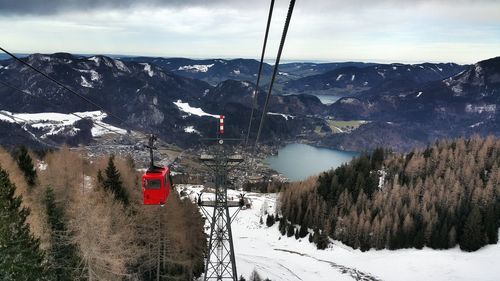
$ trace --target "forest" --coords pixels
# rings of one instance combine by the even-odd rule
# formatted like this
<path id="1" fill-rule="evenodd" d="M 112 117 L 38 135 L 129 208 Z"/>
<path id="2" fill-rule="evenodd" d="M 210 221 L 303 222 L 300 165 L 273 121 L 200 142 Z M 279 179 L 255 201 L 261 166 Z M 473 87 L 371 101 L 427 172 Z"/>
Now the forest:
<path id="1" fill-rule="evenodd" d="M 328 247 L 329 237 L 340 241 L 354 248 L 364 251 L 371 249 L 390 249 L 413 248 L 421 249 L 425 246 L 435 249 L 446 249 L 458 246 L 465 251 L 475 251 L 488 244 L 497 244 L 500 215 L 500 140 L 493 137 L 482 138 L 477 136 L 469 139 L 439 140 L 423 149 L 418 149 L 406 154 L 396 154 L 379 148 L 370 153 L 364 153 L 349 163 L 301 182 L 293 183 L 281 193 L 278 211 L 280 215 L 280 232 L 289 236 L 306 237 L 310 232 L 309 239 L 321 249 Z"/>
<path id="2" fill-rule="evenodd" d="M 132 159 L 111 156 L 90 160 L 66 147 L 39 156 L 21 146 L 15 151 L 0 150 L 0 280 L 192 280 L 203 273 L 206 239 L 203 229 L 204 222 L 195 204 L 178 196 L 177 192 L 171 192 L 165 207 L 143 205 L 140 190 L 140 175 Z"/>

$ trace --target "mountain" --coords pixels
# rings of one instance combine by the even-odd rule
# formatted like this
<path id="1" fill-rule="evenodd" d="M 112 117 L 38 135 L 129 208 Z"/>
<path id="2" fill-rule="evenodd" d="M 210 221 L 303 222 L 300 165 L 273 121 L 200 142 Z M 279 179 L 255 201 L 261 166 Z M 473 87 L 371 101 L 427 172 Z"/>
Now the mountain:
<path id="1" fill-rule="evenodd" d="M 149 63 L 184 77 L 194 78 L 199 79 L 214 85 L 227 80 L 250 81 L 256 83 L 259 66 L 259 61 L 252 59 L 203 59 L 173 58 L 149 57 L 128 57 L 121 60 L 145 63 Z M 345 67 L 363 67 L 373 65 L 372 63 L 350 62 L 332 63 L 312 63 L 303 62 L 299 63 L 288 63 L 280 64 L 276 81 L 277 85 L 276 90 L 280 91 L 284 83 L 290 80 L 299 79 L 308 76 L 320 74 L 340 68 Z M 272 65 L 264 62 L 261 80 L 261 85 L 267 85 L 270 81 L 273 69 Z"/>
<path id="2" fill-rule="evenodd" d="M 155 65 L 163 69 L 184 77 L 199 79 L 214 85 L 229 79 L 255 81 L 256 79 L 259 67 L 259 62 L 252 59 L 233 59 L 229 60 L 225 59 L 212 59 L 198 60 L 183 58 L 173 58 L 133 57 L 122 59 L 125 61 L 148 63 Z M 270 76 L 272 71 L 272 66 L 264 63 L 262 76 Z"/>
<path id="3" fill-rule="evenodd" d="M 26 61 L 103 108 L 98 108 L 67 92 L 42 76 L 38 75 L 19 62 L 8 60 L 0 62 L 0 80 L 27 92 L 23 94 L 8 87 L 0 86 L 0 110 L 16 113 L 32 113 L 51 112 L 68 113 L 83 112 L 87 114 L 96 110 L 104 110 L 108 115 L 101 120 L 93 120 L 94 124 L 101 121 L 120 128 L 145 132 L 154 132 L 167 141 L 183 146 L 189 146 L 198 142 L 199 136 L 212 136 L 217 123 L 215 117 L 222 113 L 229 116 L 226 132 L 230 137 L 240 137 L 242 132 L 247 128 L 251 109 L 249 96 L 245 104 L 238 101 L 221 103 L 214 103 L 207 95 L 213 92 L 214 96 L 229 97 L 235 91 L 240 91 L 245 82 L 227 81 L 215 87 L 201 80 L 183 77 L 147 62 L 122 61 L 104 56 L 83 57 L 64 53 L 57 53 L 52 55 L 35 54 L 27 57 Z M 301 127 L 308 126 L 307 122 L 285 118 L 281 116 L 269 116 L 263 135 L 271 138 L 292 137 Z M 57 131 L 62 134 L 72 132 L 71 128 L 63 128 L 73 126 L 55 119 L 46 122 L 58 123 Z M 306 104 L 292 105 L 293 98 L 289 97 L 280 102 L 282 108 L 306 108 Z M 47 132 L 38 132 L 40 136 L 48 137 Z M 40 127 L 38 120 L 29 124 Z M 28 124 L 19 118 L 17 123 Z M 293 113 L 302 114 L 297 109 Z M 316 100 L 317 105 L 322 105 Z M 57 138 L 51 135 L 51 139 Z"/>
<path id="4" fill-rule="evenodd" d="M 345 97 L 328 107 L 330 114 L 341 119 L 361 119 L 374 121 L 371 125 L 362 127 L 349 136 L 349 141 L 351 145 L 359 140 L 366 139 L 367 135 L 378 136 L 385 130 L 392 129 L 391 134 L 398 134 L 386 142 L 389 146 L 403 143 L 424 145 L 440 137 L 448 137 L 469 136 L 473 134 L 489 135 L 500 135 L 500 125 L 498 124 L 500 100 L 500 56 L 473 64 L 455 76 L 438 81 L 434 81 L 398 88 L 388 88 L 375 94 L 368 92 L 358 97 Z M 329 140 L 324 143 L 335 144 L 347 143 L 336 136 L 335 140 Z"/>
<path id="5" fill-rule="evenodd" d="M 341 68 L 349 67 L 353 67 L 362 68 L 369 66 L 376 65 L 375 63 L 351 62 L 327 63 L 317 63 L 300 62 L 296 63 L 288 63 L 280 64 L 279 69 L 281 75 L 296 79 L 308 76 L 318 75 Z"/>
<path id="6" fill-rule="evenodd" d="M 50 76 L 71 88 L 76 90 L 82 95 L 104 108 L 109 115 L 117 116 L 120 120 L 108 118 L 108 121 L 122 127 L 144 130 L 159 130 L 161 135 L 170 136 L 172 130 L 176 130 L 175 125 L 183 123 L 179 110 L 172 102 L 181 99 L 187 101 L 196 99 L 209 89 L 210 85 L 202 81 L 177 76 L 147 63 L 127 63 L 104 56 L 83 57 L 62 53 L 50 55 L 35 54 L 27 57 L 26 61 Z M 40 75 L 34 73 L 21 63 L 14 61 L 8 61 L 0 71 L 0 78 L 4 81 L 27 92 L 26 96 L 9 88 L 1 87 L 0 92 L 2 99 L 0 103 L 1 108 L 8 111 L 33 113 L 40 112 L 56 112 L 67 113 L 79 111 L 91 111 L 99 109 L 91 104 L 82 101 L 82 99 L 63 90 L 58 86 Z"/>
<path id="7" fill-rule="evenodd" d="M 27 92 L 22 94 L 8 87 L 0 86 L 0 108 L 7 115 L 4 121 L 21 125 L 18 131 L 25 134 L 34 133 L 41 140 L 74 143 L 91 141 L 98 124 L 115 127 L 119 129 L 154 132 L 166 141 L 187 147 L 197 144 L 199 138 L 213 136 L 219 114 L 226 115 L 226 136 L 238 138 L 246 133 L 252 106 L 254 91 L 259 95 L 250 136 L 255 136 L 267 93 L 265 85 L 257 91 L 252 80 L 227 79 L 214 85 L 196 78 L 183 77 L 189 68 L 178 69 L 188 65 L 197 65 L 194 69 L 208 70 L 194 75 L 214 74 L 204 78 L 217 77 L 216 72 L 210 73 L 222 60 L 206 60 L 212 67 L 202 68 L 199 60 L 160 59 L 166 65 L 176 63 L 171 71 L 140 58 L 115 59 L 104 56 L 85 57 L 62 53 L 49 55 L 35 54 L 25 58 L 28 62 L 103 107 L 99 108 L 69 93 L 21 64 L 11 60 L 0 61 L 0 80 Z M 414 146 L 423 146 L 437 138 L 446 137 L 468 136 L 472 134 L 498 134 L 500 127 L 497 123 L 499 100 L 499 57 L 468 66 L 461 66 L 453 64 L 389 65 L 354 65 L 331 64 L 324 67 L 317 63 L 316 68 L 341 67 L 326 73 L 288 81 L 284 91 L 299 81 L 316 80 L 320 77 L 334 79 L 335 91 L 344 91 L 345 96 L 333 104 L 326 106 L 315 95 L 333 90 L 328 88 L 281 95 L 276 90 L 270 99 L 268 113 L 263 133 L 263 140 L 279 144 L 283 140 L 294 140 L 298 138 L 324 146 L 353 150 L 362 150 L 385 146 L 398 150 L 406 150 Z M 60 119 L 47 119 L 44 126 L 38 115 L 27 121 L 11 117 L 17 113 L 43 113 L 48 112 L 71 113 L 80 112 L 89 117 L 90 141 L 89 133 L 75 134 L 74 122 L 70 124 Z M 255 60 L 230 60 L 234 67 L 237 62 L 259 66 Z M 301 66 L 297 63 L 285 65 L 284 69 Z M 305 62 L 304 67 L 314 67 Z M 281 77 L 287 76 L 280 69 Z"/>
<path id="8" fill-rule="evenodd" d="M 293 93 L 318 93 L 342 96 L 353 96 L 380 87 L 391 88 L 415 85 L 426 82 L 440 80 L 454 75 L 465 69 L 465 66 L 450 63 L 444 64 L 437 64 L 425 63 L 412 65 L 402 64 L 380 64 L 368 65 L 364 67 L 354 66 L 348 66 L 339 68 L 320 74 L 289 81 L 284 84 L 284 90 Z"/>
<path id="9" fill-rule="evenodd" d="M 213 89 L 211 90 L 201 99 L 208 108 L 224 108 L 225 105 L 229 103 L 237 103 L 245 106 L 251 108 L 253 101 L 253 94 L 256 89 L 253 83 L 245 81 L 228 80 L 219 84 Z M 289 95 L 285 96 L 281 95 L 272 95 L 269 104 L 269 112 L 277 112 L 285 114 L 298 115 L 311 115 L 320 114 L 326 112 L 327 108 L 317 97 L 310 95 Z M 265 91 L 260 90 L 258 93 L 258 105 L 263 105 L 267 95 Z"/>

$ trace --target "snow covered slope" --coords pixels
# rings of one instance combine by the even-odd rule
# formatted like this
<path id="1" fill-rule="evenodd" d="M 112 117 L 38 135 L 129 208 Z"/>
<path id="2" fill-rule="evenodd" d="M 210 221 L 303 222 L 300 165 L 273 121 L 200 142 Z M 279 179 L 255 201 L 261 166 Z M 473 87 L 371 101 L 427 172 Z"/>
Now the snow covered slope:
<path id="1" fill-rule="evenodd" d="M 83 118 L 88 118 L 92 120 L 94 124 L 91 131 L 93 137 L 101 136 L 102 135 L 112 133 L 126 134 L 126 130 L 121 129 L 102 122 L 103 119 L 107 117 L 107 114 L 101 111 L 77 112 L 73 114 L 68 114 L 48 112 L 40 113 L 14 113 L 2 110 L 0 113 L 0 120 L 25 125 L 29 125 L 34 128 L 39 129 L 43 131 L 42 139 L 46 138 L 50 135 L 55 135 L 63 133 L 68 134 L 75 134 L 79 129 L 74 127 L 75 122 Z"/>
<path id="2" fill-rule="evenodd" d="M 473 253 L 462 252 L 459 248 L 447 250 L 434 250 L 426 248 L 421 250 L 409 249 L 392 251 L 386 250 L 372 250 L 363 253 L 359 250 L 355 250 L 335 240 L 327 250 L 317 250 L 314 244 L 309 243 L 306 238 L 297 240 L 293 237 L 280 236 L 277 223 L 269 228 L 259 223 L 260 217 L 264 210 L 273 213 L 275 209 L 277 194 L 265 194 L 249 193 L 245 196 L 252 201 L 252 208 L 240 211 L 232 226 L 238 274 L 248 278 L 254 269 L 264 278 L 268 277 L 274 281 L 286 281 L 305 280 L 309 281 L 352 280 L 422 281 L 427 280 L 443 281 L 448 280 L 465 280 L 488 281 L 499 280 L 500 269 L 497 265 L 500 257 L 500 245 L 491 245 Z M 201 191 L 202 186 L 177 185 L 179 190 L 186 189 L 191 199 L 195 200 L 197 192 Z M 239 192 L 228 190 L 228 197 L 237 198 Z M 212 195 L 203 193 L 205 197 Z"/>

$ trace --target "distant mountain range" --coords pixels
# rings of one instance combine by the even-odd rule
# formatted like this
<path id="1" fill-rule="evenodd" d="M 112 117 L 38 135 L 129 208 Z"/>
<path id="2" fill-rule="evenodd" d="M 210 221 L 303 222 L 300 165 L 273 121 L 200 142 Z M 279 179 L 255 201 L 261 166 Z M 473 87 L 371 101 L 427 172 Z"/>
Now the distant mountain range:
<path id="1" fill-rule="evenodd" d="M 329 94 L 341 96 L 353 96 L 371 90 L 380 91 L 380 89 L 390 88 L 405 87 L 422 83 L 444 79 L 454 75 L 464 70 L 466 66 L 459 65 L 450 63 L 446 64 L 435 64 L 425 63 L 423 64 L 410 65 L 400 64 L 374 65 L 369 65 L 364 67 L 354 66 L 341 67 L 321 74 L 317 74 L 286 82 L 283 90 L 294 93 L 310 93 L 321 92 L 325 94 Z"/>
<path id="2" fill-rule="evenodd" d="M 188 146 L 198 143 L 198 136 L 213 136 L 217 123 L 213 117 L 196 115 L 182 110 L 176 103 L 180 101 L 194 108 L 201 108 L 211 114 L 225 114 L 228 118 L 227 135 L 234 137 L 240 137 L 247 125 L 251 110 L 249 103 L 253 90 L 247 91 L 247 105 L 239 102 L 224 101 L 224 107 L 215 107 L 210 94 L 220 88 L 230 92 L 234 89 L 254 87 L 250 83 L 228 80 L 215 87 L 201 80 L 183 77 L 147 62 L 122 61 L 104 56 L 81 57 L 63 53 L 57 53 L 50 55 L 34 54 L 25 58 L 26 61 L 102 107 L 111 116 L 117 116 L 119 119 L 109 117 L 104 120 L 118 127 L 146 132 L 153 132 L 161 136 L 164 140 L 183 146 Z M 0 80 L 26 92 L 21 93 L 3 85 L 0 88 L 0 110 L 31 113 L 48 112 L 60 112 L 65 113 L 100 110 L 98 108 L 67 92 L 45 78 L 34 73 L 21 63 L 11 60 L 0 61 Z M 292 137 L 302 126 L 298 119 L 288 121 L 278 116 L 270 116 L 264 134 L 274 137 Z M 54 139 L 61 139 L 52 135 L 46 137 Z M 316 99 L 316 104 L 322 104 Z M 277 131 L 272 128 L 282 128 Z"/>
<path id="3" fill-rule="evenodd" d="M 264 141 L 280 142 L 299 138 L 322 145 L 353 150 L 371 149 L 376 146 L 388 146 L 402 151 L 414 145 L 424 145 L 437 137 L 478 134 L 500 134 L 500 129 L 497 123 L 499 100 L 500 58 L 494 58 L 469 66 L 453 64 L 383 64 L 348 62 L 344 63 L 291 63 L 280 65 L 276 91 L 272 97 L 264 133 Z M 195 145 L 199 138 L 213 135 L 217 120 L 210 115 L 226 114 L 228 136 L 239 137 L 246 134 L 254 92 L 258 93 L 258 110 L 255 116 L 255 124 L 260 115 L 273 65 L 264 64 L 262 86 L 257 92 L 254 84 L 259 65 L 256 60 L 242 59 L 226 60 L 220 59 L 198 60 L 175 58 L 130 57 L 115 59 L 105 56 L 88 57 L 63 53 L 49 55 L 33 54 L 23 59 L 103 107 L 110 115 L 102 121 L 126 129 L 157 133 L 165 140 L 183 146 Z M 0 110 L 17 113 L 61 112 L 66 113 L 100 110 L 67 92 L 14 60 L 0 60 L 0 80 L 26 91 L 22 94 L 0 84 Z M 358 128 L 338 129 L 335 121 L 364 120 Z M 323 104 L 315 95 L 336 95 L 342 97 L 332 105 Z M 19 121 L 2 127 L 24 134 L 27 125 Z M 57 142 L 70 142 L 71 137 L 49 136 L 44 137 Z M 81 135 L 78 140 L 89 140 Z M 110 116 L 118 116 L 118 121 Z"/>
<path id="4" fill-rule="evenodd" d="M 468 67 L 457 75 L 436 81 L 424 82 L 415 84 L 411 83 L 397 87 L 385 87 L 378 91 L 369 91 L 358 97 L 345 97 L 329 107 L 329 113 L 339 119 L 364 119 L 374 121 L 377 125 L 366 126 L 343 141 L 345 146 L 355 138 L 364 139 L 370 134 L 376 135 L 388 130 L 405 137 L 412 144 L 415 139 L 420 144 L 427 142 L 439 137 L 446 137 L 469 136 L 476 133 L 483 135 L 500 135 L 499 117 L 500 93 L 500 56 L 488 60 L 482 61 Z M 327 144 L 332 146 L 334 141 Z"/>

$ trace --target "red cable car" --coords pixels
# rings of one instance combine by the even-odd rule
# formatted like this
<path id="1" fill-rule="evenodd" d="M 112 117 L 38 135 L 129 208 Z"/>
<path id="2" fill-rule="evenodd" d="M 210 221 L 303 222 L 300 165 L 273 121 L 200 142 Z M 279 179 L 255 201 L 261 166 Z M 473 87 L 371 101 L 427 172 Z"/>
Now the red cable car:
<path id="1" fill-rule="evenodd" d="M 146 205 L 164 205 L 169 195 L 172 185 L 172 181 L 170 176 L 170 172 L 169 168 L 153 166 L 146 171 L 142 177 L 142 183 L 143 203 Z"/>
<path id="2" fill-rule="evenodd" d="M 155 166 L 154 163 L 153 150 L 157 148 L 154 146 L 154 142 L 158 139 L 153 135 L 151 135 L 149 141 L 149 145 L 145 145 L 150 149 L 150 166 L 147 171 L 143 174 L 142 179 L 142 185 L 143 203 L 146 205 L 164 205 L 169 195 L 171 189 L 173 185 L 172 180 L 170 173 L 170 169 L 167 167 L 163 167 Z"/>

